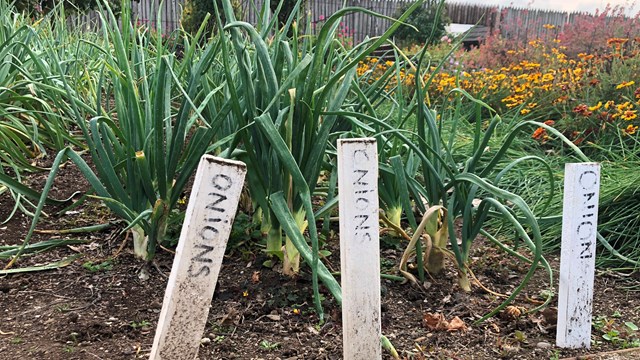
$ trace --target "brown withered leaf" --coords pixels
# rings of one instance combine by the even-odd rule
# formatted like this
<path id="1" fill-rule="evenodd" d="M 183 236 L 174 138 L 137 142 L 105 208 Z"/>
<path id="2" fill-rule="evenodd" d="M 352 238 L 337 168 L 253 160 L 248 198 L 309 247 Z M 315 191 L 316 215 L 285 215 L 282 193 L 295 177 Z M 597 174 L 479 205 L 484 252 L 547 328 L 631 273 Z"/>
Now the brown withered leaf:
<path id="1" fill-rule="evenodd" d="M 449 325 L 447 331 L 460 331 L 465 332 L 467 329 L 467 327 L 463 320 L 462 320 L 457 316 L 456 315 L 449 323 Z"/>
<path id="2" fill-rule="evenodd" d="M 516 320 L 520 318 L 523 312 L 523 310 L 516 306 L 510 305 L 509 305 L 500 313 L 500 317 L 504 320 Z"/>
<path id="3" fill-rule="evenodd" d="M 256 284 L 260 282 L 260 271 L 254 271 L 251 278 L 252 283 Z"/>
<path id="4" fill-rule="evenodd" d="M 447 321 L 443 315 L 438 313 L 435 314 L 431 313 L 426 313 L 423 317 L 423 322 L 424 326 L 430 330 L 437 331 L 466 331 L 467 327 L 465 323 L 458 317 L 454 317 L 451 321 Z"/>

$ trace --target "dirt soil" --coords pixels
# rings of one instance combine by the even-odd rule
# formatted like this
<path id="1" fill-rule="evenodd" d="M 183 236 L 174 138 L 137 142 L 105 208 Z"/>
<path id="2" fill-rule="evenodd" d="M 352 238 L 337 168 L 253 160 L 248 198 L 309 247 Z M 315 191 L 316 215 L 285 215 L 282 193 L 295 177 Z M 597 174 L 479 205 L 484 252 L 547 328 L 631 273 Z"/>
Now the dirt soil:
<path id="1" fill-rule="evenodd" d="M 100 203 L 90 201 L 64 215 L 55 215 L 57 208 L 46 207 L 50 216 L 39 223 L 38 229 L 62 229 L 113 222 L 113 226 L 103 231 L 86 234 L 36 234 L 32 242 L 56 238 L 83 238 L 86 242 L 23 257 L 14 267 L 18 268 L 54 262 L 72 256 L 79 256 L 70 265 L 53 270 L 0 276 L 0 359 L 146 359 L 149 355 L 173 258 L 171 251 L 161 250 L 152 265 L 133 258 L 131 240 L 119 231 L 124 227 Z M 639 359 L 638 351 L 611 352 L 630 346 L 640 335 L 624 326 L 624 321 L 640 325 L 640 295 L 628 288 L 638 288 L 640 278 L 600 270 L 596 276 L 593 314 L 595 319 L 591 350 L 563 350 L 555 347 L 556 297 L 545 311 L 528 314 L 544 297 L 549 287 L 547 274 L 541 269 L 511 307 L 483 323 L 474 323 L 500 303 L 500 298 L 475 285 L 470 293 L 461 292 L 457 285 L 455 267 L 449 262 L 444 273 L 425 282 L 422 287 L 387 279 L 382 279 L 382 330 L 404 359 L 538 359 L 581 358 L 585 355 L 609 352 L 592 359 Z M 342 351 L 341 312 L 327 292 L 323 290 L 326 321 L 321 325 L 312 304 L 310 275 L 305 269 L 296 279 L 282 275 L 277 264 L 271 269 L 262 265 L 268 258 L 242 234 L 241 228 L 230 241 L 212 303 L 198 359 L 340 359 Z M 529 267 L 480 239 L 474 246 L 471 268 L 484 286 L 496 293 L 509 294 L 519 283 Z M 0 227 L 0 246 L 18 244 L 27 235 L 30 217 L 18 215 Z M 63 198 L 88 187 L 77 171 L 69 166 L 56 181 L 54 197 Z M 405 243 L 384 237 L 382 244 L 382 267 L 385 273 L 395 274 Z M 425 318 L 442 315 L 447 322 L 457 317 L 464 323 L 463 329 L 452 331 L 430 329 Z M 325 260 L 332 271 L 339 271 L 339 238 L 334 234 L 324 246 L 333 253 Z M 0 198 L 0 219 L 6 218 L 14 203 L 5 193 Z M 30 177 L 32 184 L 44 184 L 46 173 Z M 605 340 L 602 335 L 618 330 L 617 338 Z M 556 272 L 558 267 L 558 256 L 548 256 Z M 0 269 L 7 264 L 8 259 L 0 259 Z"/>

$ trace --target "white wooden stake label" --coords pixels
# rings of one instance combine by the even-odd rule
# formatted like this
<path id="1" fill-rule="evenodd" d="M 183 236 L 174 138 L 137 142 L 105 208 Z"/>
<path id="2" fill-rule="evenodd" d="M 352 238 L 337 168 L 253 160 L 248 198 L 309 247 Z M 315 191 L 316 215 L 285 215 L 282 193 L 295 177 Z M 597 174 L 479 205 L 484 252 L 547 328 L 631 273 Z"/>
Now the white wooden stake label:
<path id="1" fill-rule="evenodd" d="M 223 257 L 240 196 L 246 171 L 245 165 L 240 162 L 222 159 L 205 154 L 200 160 L 186 212 L 185 218 L 167 287 L 150 357 L 153 360 L 191 360 L 195 358 L 206 323 L 210 305 L 221 266 Z"/>
<path id="2" fill-rule="evenodd" d="M 595 266 L 595 256 L 600 180 L 600 165 L 596 163 L 565 164 L 565 171 L 561 255 L 559 282 L 559 295 L 556 345 L 560 347 L 571 348 L 590 348 L 592 312 L 593 289 Z"/>
<path id="3" fill-rule="evenodd" d="M 343 341 L 344 359 L 355 360 L 376 360 L 382 357 L 380 340 L 381 330 L 380 270 L 378 196 L 378 166 L 376 140 L 371 138 L 364 139 L 338 139 L 338 173 L 341 267 Z"/>

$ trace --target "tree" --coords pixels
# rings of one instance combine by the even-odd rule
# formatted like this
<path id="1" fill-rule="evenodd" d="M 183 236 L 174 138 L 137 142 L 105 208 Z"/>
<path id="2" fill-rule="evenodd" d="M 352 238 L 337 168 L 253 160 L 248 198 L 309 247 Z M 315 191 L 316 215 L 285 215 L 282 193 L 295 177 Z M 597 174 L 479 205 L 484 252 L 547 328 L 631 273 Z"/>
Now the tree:
<path id="1" fill-rule="evenodd" d="M 444 1 L 426 1 L 424 5 L 413 12 L 404 23 L 411 25 L 416 29 L 404 25 L 399 27 L 394 36 L 398 40 L 406 45 L 418 43 L 429 45 L 438 43 L 445 33 L 445 27 L 450 21 L 446 14 L 445 7 L 440 5 Z M 406 3 L 396 10 L 396 18 L 406 11 L 411 5 L 411 3 Z"/>

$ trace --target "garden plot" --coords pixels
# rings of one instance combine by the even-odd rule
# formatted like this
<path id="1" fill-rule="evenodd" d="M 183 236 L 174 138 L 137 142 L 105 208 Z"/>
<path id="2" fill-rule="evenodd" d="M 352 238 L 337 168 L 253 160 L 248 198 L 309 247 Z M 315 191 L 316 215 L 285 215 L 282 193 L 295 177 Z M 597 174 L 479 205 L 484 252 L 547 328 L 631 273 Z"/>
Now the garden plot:
<path id="1" fill-rule="evenodd" d="M 561 35 L 550 23 L 541 27 L 544 36 L 534 40 L 488 38 L 481 48 L 462 54 L 459 39 L 431 35 L 423 45 L 389 41 L 411 30 L 401 23 L 425 26 L 413 16 L 428 13 L 440 27 L 444 1 L 427 10 L 420 1 L 410 4 L 379 36 L 355 45 L 344 38 L 340 22 L 352 14 L 384 18 L 365 8 L 344 8 L 328 16 L 309 34 L 301 24 L 313 17 L 295 6 L 284 22 L 265 7 L 255 25 L 238 20 L 230 0 L 192 35 L 181 31 L 168 37 L 131 16 L 127 5 L 114 13 L 107 3 L 95 32 L 68 26 L 63 8 L 43 9 L 48 15 L 22 13 L 0 0 L 0 216 L 0 317 L 0 357 L 50 359 L 199 358 L 203 359 L 562 358 L 640 346 L 638 291 L 639 246 L 638 125 L 640 28 L 621 17 L 595 30 L 612 31 L 586 45 L 574 37 L 568 24 Z M 235 170 L 195 171 L 198 164 L 233 164 Z M 384 58 L 374 56 L 381 46 L 390 50 Z"/>

